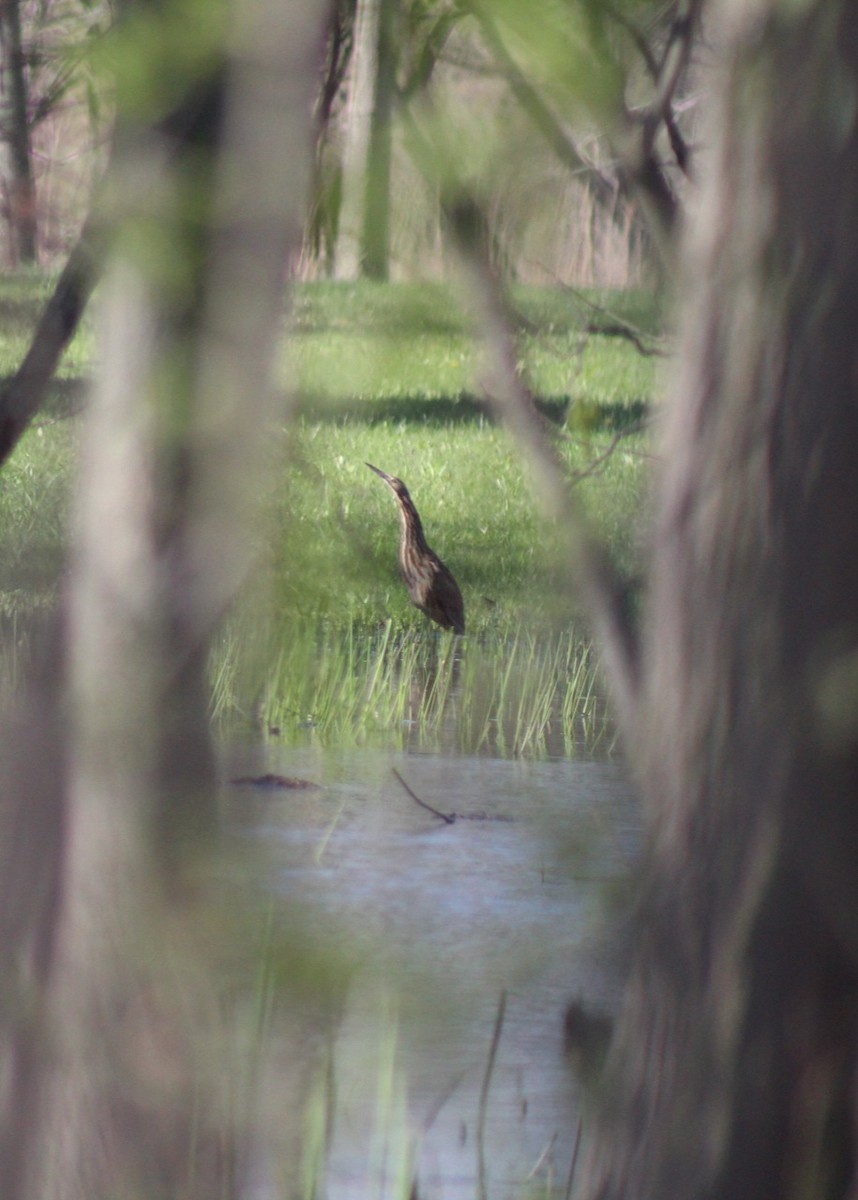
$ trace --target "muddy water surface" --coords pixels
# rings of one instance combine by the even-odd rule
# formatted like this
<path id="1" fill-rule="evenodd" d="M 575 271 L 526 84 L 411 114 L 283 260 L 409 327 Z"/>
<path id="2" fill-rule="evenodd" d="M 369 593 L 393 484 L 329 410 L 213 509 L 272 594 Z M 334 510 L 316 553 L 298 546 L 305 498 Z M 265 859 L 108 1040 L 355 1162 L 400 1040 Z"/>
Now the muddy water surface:
<path id="1" fill-rule="evenodd" d="M 563 1056 L 562 1019 L 567 1001 L 579 996 L 595 1007 L 611 1008 L 620 987 L 623 953 L 611 926 L 610 899 L 634 859 L 639 839 L 638 809 L 619 765 L 567 761 L 519 762 L 492 759 L 290 749 L 245 755 L 233 768 L 237 776 L 277 772 L 319 783 L 317 792 L 234 787 L 230 802 L 243 836 L 264 841 L 275 895 L 296 904 L 314 945 L 359 962 L 333 1038 L 329 1093 L 329 1139 L 323 1191 L 331 1200 L 408 1195 L 407 1181 L 416 1174 L 421 1198 L 470 1200 L 479 1194 L 480 1173 L 492 1200 L 502 1200 L 551 1182 L 563 1196 L 582 1102 L 581 1086 Z M 418 806 L 395 777 L 394 768 L 424 801 L 457 818 L 449 825 Z M 485 1100 L 481 1103 L 501 997 L 505 997 L 504 1017 Z"/>

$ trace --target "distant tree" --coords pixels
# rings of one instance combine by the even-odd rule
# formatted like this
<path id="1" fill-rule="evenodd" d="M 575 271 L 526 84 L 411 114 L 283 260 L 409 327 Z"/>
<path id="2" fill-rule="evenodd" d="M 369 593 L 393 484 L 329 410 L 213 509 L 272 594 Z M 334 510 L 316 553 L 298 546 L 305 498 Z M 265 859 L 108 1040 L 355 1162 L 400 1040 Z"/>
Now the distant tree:
<path id="1" fill-rule="evenodd" d="M 364 273 L 384 279 L 388 272 L 389 224 L 390 150 L 393 76 L 395 71 L 394 44 L 391 36 L 394 8 L 391 0 L 358 0 L 354 16 L 352 63 L 344 125 L 341 176 L 341 193 L 334 275 L 342 279 L 353 279 Z"/>
<path id="2" fill-rule="evenodd" d="M 611 202 L 615 189 L 610 179 L 642 202 L 648 214 L 651 230 L 665 257 L 670 258 L 680 201 L 674 174 L 689 176 L 692 156 L 674 109 L 699 37 L 704 0 L 675 0 L 670 4 L 596 3 L 558 13 L 547 7 L 541 12 L 529 12 L 505 0 L 468 0 L 485 44 L 537 132 L 562 164 L 574 172 L 588 172 L 598 196 Z M 609 150 L 613 163 L 607 178 L 581 150 L 576 130 L 583 124 L 597 130 Z M 562 46 L 569 52 L 565 70 Z"/>
<path id="3" fill-rule="evenodd" d="M 363 217 L 362 246 L 363 273 L 370 279 L 385 280 L 389 276 L 391 204 L 392 128 L 396 86 L 397 54 L 395 31 L 396 4 L 391 0 L 380 0 L 378 15 L 374 97 L 369 133 L 365 179 L 365 207 Z"/>
<path id="4" fill-rule="evenodd" d="M 413 0 L 401 6 L 378 0 L 341 4 L 338 30 L 349 29 L 352 54 L 343 87 L 348 99 L 338 129 L 340 146 L 321 175 L 319 216 L 327 215 L 326 236 L 336 227 L 335 275 L 386 277 L 392 224 L 398 211 L 392 191 L 392 134 L 406 126 L 402 147 L 415 152 L 413 115 L 429 115 L 437 65 L 449 66 L 444 85 L 451 95 L 466 96 L 469 76 L 476 82 L 492 73 L 498 82 L 497 104 L 513 102 L 533 127 L 546 148 L 573 177 L 586 181 L 594 201 L 612 222 L 619 196 L 648 213 L 650 235 L 668 259 L 683 190 L 692 174 L 693 149 L 683 130 L 679 113 L 701 27 L 704 0 L 676 0 L 668 6 L 653 0 L 527 9 L 508 0 Z M 503 170 L 484 153 L 492 143 L 495 112 L 484 97 L 487 137 L 471 169 L 486 172 L 480 187 L 488 194 L 502 191 Z M 436 168 L 445 173 L 450 168 L 443 134 L 435 159 L 418 150 L 418 167 L 427 174 L 427 195 L 437 195 Z M 503 201 L 483 205 L 490 228 Z M 582 148 L 596 137 L 600 148 L 595 154 Z M 336 50 L 346 39 L 331 39 Z M 324 139 L 329 151 L 335 139 Z"/>
<path id="5" fill-rule="evenodd" d="M 19 0 L 4 0 L 0 5 L 0 146 L 5 161 L 0 162 L 0 178 L 3 187 L 4 213 L 9 230 L 12 258 L 15 263 L 35 263 L 37 255 L 37 238 L 36 199 L 33 175 L 27 76 L 22 38 Z"/>
<path id="6" fill-rule="evenodd" d="M 339 227 L 341 202 L 342 166 L 337 152 L 333 148 L 335 117 L 343 92 L 353 48 L 354 0 L 339 0 L 331 6 L 320 84 L 314 111 L 315 141 L 314 169 L 306 234 L 306 253 L 327 274 L 333 274 Z"/>
<path id="7" fill-rule="evenodd" d="M 36 262 L 41 249 L 43 217 L 33 154 L 39 128 L 54 121 L 70 101 L 89 109 L 89 145 L 81 123 L 80 147 L 62 146 L 62 158 L 74 151 L 91 163 L 95 174 L 100 157 L 97 146 L 106 106 L 95 83 L 87 51 L 91 35 L 109 22 L 108 7 L 102 0 L 41 0 L 37 3 L 24 3 L 20 0 L 6 0 L 0 6 L 0 186 L 3 212 L 8 230 L 9 261 L 14 264 Z M 56 168 L 54 162 L 43 164 L 42 179 Z M 73 229 L 80 225 L 80 214 L 74 214 Z"/>
<path id="8" fill-rule="evenodd" d="M 350 73 L 346 81 L 347 101 L 341 133 L 342 143 L 338 193 L 338 235 L 334 274 L 340 278 L 353 278 L 361 274 L 377 279 L 387 279 L 390 267 L 391 226 L 394 203 L 392 192 L 392 156 L 395 119 L 400 110 L 426 89 L 450 32 L 465 11 L 448 0 L 416 0 L 400 5 L 391 0 L 360 0 L 355 7 L 352 27 L 353 45 Z"/>

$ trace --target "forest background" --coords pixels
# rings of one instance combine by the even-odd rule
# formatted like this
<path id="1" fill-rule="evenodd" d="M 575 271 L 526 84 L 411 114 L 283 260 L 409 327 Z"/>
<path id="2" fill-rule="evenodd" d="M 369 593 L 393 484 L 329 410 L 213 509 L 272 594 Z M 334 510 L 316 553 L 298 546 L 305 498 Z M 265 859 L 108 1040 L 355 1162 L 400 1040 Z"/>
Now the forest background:
<path id="1" fill-rule="evenodd" d="M 22 360 L 0 394 L 0 458 L 21 442 L 99 281 L 98 361 L 81 430 L 60 616 L 9 703 L 3 752 L 3 1108 L 0 1191 L 8 1196 L 240 1195 L 248 1129 L 220 1105 L 224 1048 L 210 998 L 246 1011 L 254 943 L 217 886 L 217 766 L 211 734 L 210 651 L 252 564 L 260 475 L 269 461 L 285 277 L 329 273 L 341 280 L 456 271 L 461 305 L 482 344 L 479 400 L 511 432 L 548 522 L 558 577 L 588 614 L 647 826 L 628 979 L 580 1185 L 590 1196 L 848 1196 L 854 1191 L 858 968 L 855 874 L 857 523 L 854 329 L 858 291 L 858 15 L 847 0 L 520 3 L 292 5 L 128 2 L 116 8 L 4 4 L 0 10 L 9 263 L 68 254 Z M 514 280 L 678 284 L 679 337 L 661 419 L 659 466 L 640 577 L 591 533 L 558 438 L 535 404 L 516 341 L 528 329 L 509 283 Z M 297 1162 L 302 1067 L 293 1028 L 307 959 L 267 946 L 283 1040 L 255 1074 L 253 1153 Z M 646 346 L 641 329 L 599 308 L 581 331 Z M 697 89 L 706 96 L 706 121 L 695 126 Z M 34 177 L 38 146 L 52 165 Z"/>

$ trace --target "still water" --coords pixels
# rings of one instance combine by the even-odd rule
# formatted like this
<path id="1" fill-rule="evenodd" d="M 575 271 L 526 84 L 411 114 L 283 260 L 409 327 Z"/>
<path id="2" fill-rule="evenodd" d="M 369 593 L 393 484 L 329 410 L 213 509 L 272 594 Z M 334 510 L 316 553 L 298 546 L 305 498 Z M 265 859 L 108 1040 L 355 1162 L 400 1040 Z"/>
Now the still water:
<path id="1" fill-rule="evenodd" d="M 340 753 L 307 748 L 258 752 L 233 764 L 236 776 L 274 772 L 318 783 L 316 791 L 234 786 L 229 803 L 241 836 L 264 841 L 272 891 L 286 904 L 299 902 L 302 926 L 316 947 L 358 962 L 332 1041 L 327 1146 L 322 1193 L 335 1200 L 408 1195 L 412 1178 L 425 1200 L 474 1200 L 482 1182 L 492 1200 L 552 1187 L 564 1195 L 582 1101 L 580 1085 L 563 1056 L 562 1022 L 566 1004 L 576 996 L 599 1008 L 611 1009 L 621 983 L 622 957 L 610 899 L 630 869 L 639 840 L 639 813 L 620 766 L 612 763 L 451 758 L 370 751 Z M 394 769 L 420 799 L 457 819 L 447 824 L 416 804 L 396 777 Z M 506 1004 L 491 1073 L 487 1070 L 502 996 Z"/>

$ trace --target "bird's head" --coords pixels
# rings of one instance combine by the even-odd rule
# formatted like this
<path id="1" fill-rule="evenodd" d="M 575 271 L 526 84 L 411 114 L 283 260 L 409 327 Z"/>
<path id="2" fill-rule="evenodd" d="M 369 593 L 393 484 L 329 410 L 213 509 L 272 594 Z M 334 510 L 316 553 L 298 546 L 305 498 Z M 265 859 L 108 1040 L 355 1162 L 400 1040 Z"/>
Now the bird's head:
<path id="1" fill-rule="evenodd" d="M 406 486 L 400 479 L 385 472 L 373 465 L 367 462 L 366 465 L 381 478 L 382 478 L 399 498 L 410 499 L 410 494 Z"/>

